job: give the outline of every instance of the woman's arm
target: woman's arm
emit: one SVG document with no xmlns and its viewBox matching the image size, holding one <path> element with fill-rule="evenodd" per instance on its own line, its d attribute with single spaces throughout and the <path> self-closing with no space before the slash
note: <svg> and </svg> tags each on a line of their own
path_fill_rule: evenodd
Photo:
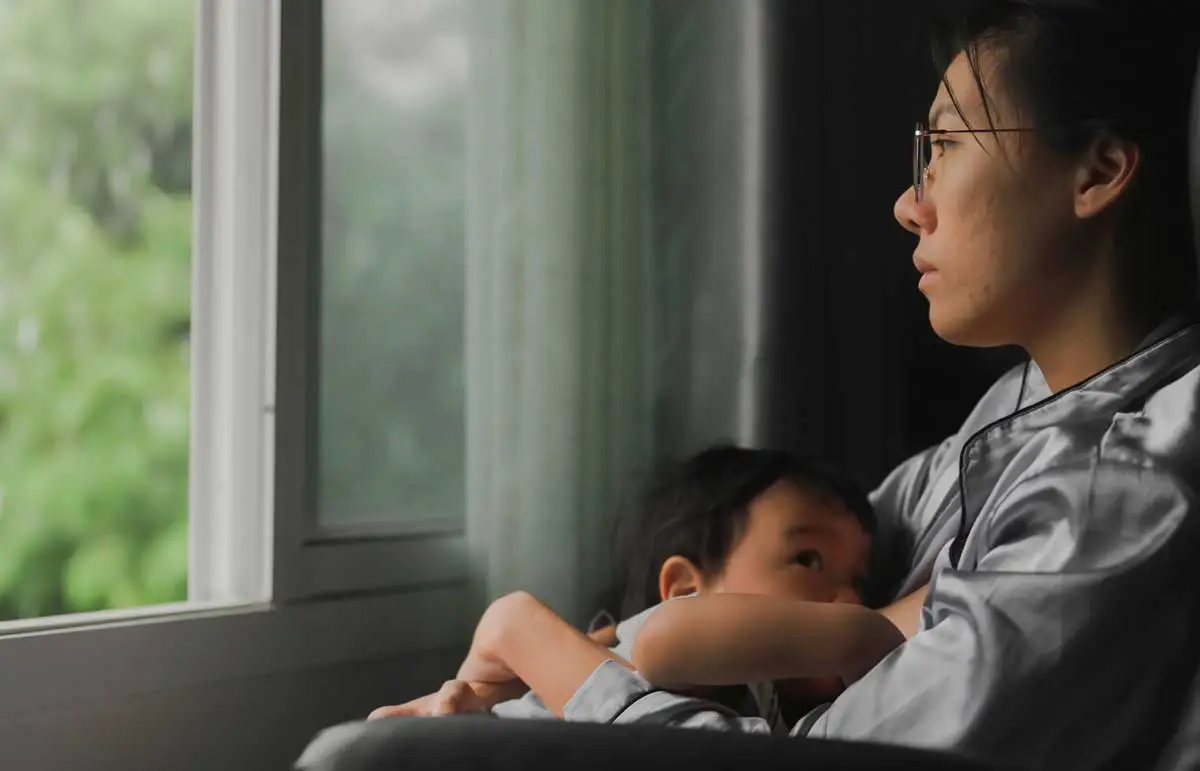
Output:
<svg viewBox="0 0 1200 771">
<path fill-rule="evenodd" d="M 798 726 L 797 736 L 903 744 L 931 743 L 965 754 L 987 756 L 1012 768 L 1089 767 L 1135 767 L 1187 744 L 1164 744 L 1186 714 L 1187 689 L 1199 661 L 1195 639 L 1200 594 L 1196 558 L 1196 522 L 1200 514 L 1194 483 L 1188 487 L 1171 474 L 1123 460 L 1076 464 L 1034 472 L 980 512 L 974 531 L 984 536 L 965 554 L 971 569 L 943 571 L 936 582 L 934 623 L 840 696 L 829 708 Z"/>
<path fill-rule="evenodd" d="M 837 603 L 814 603 L 757 595 L 723 595 L 681 599 L 666 603 L 647 619 L 634 642 L 632 664 L 648 681 L 666 687 L 685 685 L 724 685 L 759 681 L 836 676 L 848 682 L 858 679 L 906 639 L 904 632 L 884 614 L 856 605 Z"/>
<path fill-rule="evenodd" d="M 897 593 L 912 567 L 909 561 L 915 540 L 928 525 L 917 515 L 921 498 L 928 488 L 931 478 L 948 465 L 956 465 L 958 460 L 957 445 L 953 436 L 905 460 L 894 469 L 868 496 L 877 520 L 877 528 L 872 540 L 872 561 L 865 598 L 873 608 L 897 600 Z"/>
<path fill-rule="evenodd" d="M 573 627 L 527 592 L 517 592 L 495 601 L 481 619 L 469 654 L 458 674 L 459 680 L 491 682 L 514 676 L 527 684 L 556 716 L 563 717 L 565 706 L 597 667 L 611 659 L 629 668 L 633 667 L 608 648 Z"/>
<path fill-rule="evenodd" d="M 921 610 L 929 591 L 929 583 L 893 603 L 887 607 L 880 609 L 879 613 L 887 618 L 903 635 L 906 640 L 915 636 L 919 630 L 921 618 Z"/>
</svg>

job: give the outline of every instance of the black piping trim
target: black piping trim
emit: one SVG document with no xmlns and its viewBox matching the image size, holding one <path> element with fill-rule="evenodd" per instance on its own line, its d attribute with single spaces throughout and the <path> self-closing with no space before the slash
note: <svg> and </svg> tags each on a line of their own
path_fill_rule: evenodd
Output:
<svg viewBox="0 0 1200 771">
<path fill-rule="evenodd" d="M 1197 322 L 1193 322 L 1150 345 L 1136 350 L 1108 367 L 1075 385 L 1025 407 L 1018 409 L 1009 415 L 991 422 L 972 434 L 964 444 L 960 452 L 959 469 L 960 521 L 958 531 L 950 549 L 950 566 L 957 570 L 965 541 L 969 532 L 966 489 L 965 481 L 968 451 L 982 436 L 993 429 L 1039 409 L 1081 389 L 1134 359 L 1165 346 L 1195 329 Z M 1022 398 L 1031 363 L 1027 360 L 1018 401 Z M 1130 394 L 1130 402 L 1139 397 Z M 1155 384 L 1159 383 L 1162 379 L 1155 379 Z"/>
</svg>

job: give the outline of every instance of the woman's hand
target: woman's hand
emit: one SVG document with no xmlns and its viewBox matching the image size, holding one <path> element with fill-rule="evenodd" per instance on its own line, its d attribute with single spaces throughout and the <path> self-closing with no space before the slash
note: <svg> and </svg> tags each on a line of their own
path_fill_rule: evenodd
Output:
<svg viewBox="0 0 1200 771">
<path fill-rule="evenodd" d="M 888 619 L 899 629 L 906 639 L 910 639 L 916 635 L 920 628 L 922 609 L 929 590 L 929 583 L 926 584 L 905 597 L 878 611 Z"/>
<path fill-rule="evenodd" d="M 381 707 L 370 713 L 368 720 L 399 716 L 416 717 L 432 717 L 488 711 L 497 704 L 522 695 L 528 689 L 518 680 L 511 680 L 505 683 L 469 682 L 462 680 L 452 680 L 446 682 L 438 691 L 402 704 Z"/>
</svg>

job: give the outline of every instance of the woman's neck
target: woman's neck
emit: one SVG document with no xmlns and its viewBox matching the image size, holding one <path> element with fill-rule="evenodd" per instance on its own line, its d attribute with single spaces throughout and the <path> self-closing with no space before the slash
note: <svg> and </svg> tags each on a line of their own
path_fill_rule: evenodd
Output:
<svg viewBox="0 0 1200 771">
<path fill-rule="evenodd" d="M 1041 371 L 1052 393 L 1056 393 L 1086 380 L 1130 355 L 1155 328 L 1164 322 L 1166 318 L 1143 319 L 1134 314 L 1116 311 L 1111 305 L 1107 308 L 1097 307 L 1066 308 L 1059 316 L 1059 322 L 1052 328 L 1023 346 Z"/>
</svg>

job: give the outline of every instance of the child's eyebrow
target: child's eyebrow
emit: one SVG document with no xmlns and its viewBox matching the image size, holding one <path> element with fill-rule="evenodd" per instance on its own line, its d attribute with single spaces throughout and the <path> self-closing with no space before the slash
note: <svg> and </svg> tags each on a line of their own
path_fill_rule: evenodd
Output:
<svg viewBox="0 0 1200 771">
<path fill-rule="evenodd" d="M 785 538 L 794 538 L 807 535 L 827 535 L 828 529 L 819 525 L 811 524 L 796 524 L 788 527 L 784 534 Z"/>
</svg>

